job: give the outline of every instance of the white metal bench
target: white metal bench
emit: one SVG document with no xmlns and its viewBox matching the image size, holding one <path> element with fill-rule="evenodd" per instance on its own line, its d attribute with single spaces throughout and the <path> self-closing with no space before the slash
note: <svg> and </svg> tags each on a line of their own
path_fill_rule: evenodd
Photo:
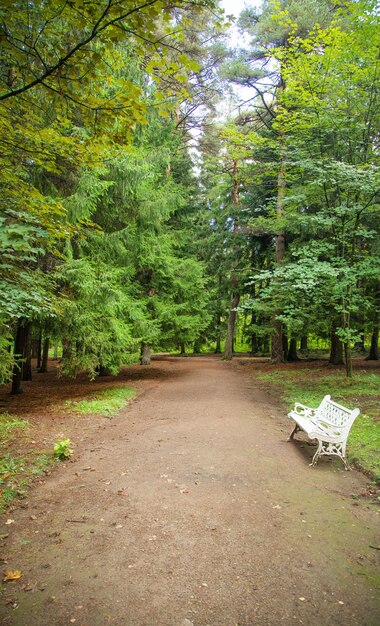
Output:
<svg viewBox="0 0 380 626">
<path fill-rule="evenodd" d="M 318 447 L 313 457 L 311 466 L 316 465 L 318 458 L 322 455 L 334 455 L 340 457 L 344 463 L 346 469 L 350 469 L 346 459 L 346 445 L 349 432 L 354 421 L 361 411 L 357 408 L 350 410 L 332 401 L 330 395 L 326 395 L 318 408 L 314 409 L 305 406 L 299 403 L 296 403 L 293 410 L 288 413 L 288 417 L 295 421 L 295 426 L 288 440 L 292 440 L 296 432 L 302 430 L 306 432 L 309 438 L 318 440 Z"/>
</svg>

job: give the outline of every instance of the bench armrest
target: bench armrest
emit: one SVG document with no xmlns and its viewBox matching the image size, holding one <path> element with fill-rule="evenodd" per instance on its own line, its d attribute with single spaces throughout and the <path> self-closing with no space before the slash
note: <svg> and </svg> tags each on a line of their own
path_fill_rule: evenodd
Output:
<svg viewBox="0 0 380 626">
<path fill-rule="evenodd" d="M 294 407 L 293 411 L 292 412 L 301 416 L 306 417 L 314 417 L 316 413 L 317 409 L 313 409 L 302 404 L 297 402 Z"/>
</svg>

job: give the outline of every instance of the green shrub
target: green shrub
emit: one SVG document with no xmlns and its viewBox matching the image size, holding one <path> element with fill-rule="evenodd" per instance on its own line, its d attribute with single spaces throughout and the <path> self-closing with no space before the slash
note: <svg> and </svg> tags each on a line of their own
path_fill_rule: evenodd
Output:
<svg viewBox="0 0 380 626">
<path fill-rule="evenodd" d="M 54 446 L 54 455 L 57 460 L 63 461 L 69 459 L 73 452 L 73 451 L 70 447 L 71 443 L 70 439 L 65 439 L 57 442 Z"/>
</svg>

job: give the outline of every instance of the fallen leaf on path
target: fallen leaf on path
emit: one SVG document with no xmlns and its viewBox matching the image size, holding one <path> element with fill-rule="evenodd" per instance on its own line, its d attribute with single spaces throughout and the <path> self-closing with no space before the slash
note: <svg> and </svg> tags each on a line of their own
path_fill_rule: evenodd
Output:
<svg viewBox="0 0 380 626">
<path fill-rule="evenodd" d="M 283 508 L 279 505 L 276 505 L 271 508 L 275 509 L 279 509 Z"/>
<path fill-rule="evenodd" d="M 189 493 L 189 492 L 188 488 L 184 488 L 180 490 L 180 493 L 184 494 L 185 493 Z"/>
<path fill-rule="evenodd" d="M 305 601 L 306 599 L 303 597 L 299 597 L 300 602 L 301 601 Z"/>
<path fill-rule="evenodd" d="M 36 515 L 32 515 L 31 514 L 30 519 L 34 521 L 35 520 L 37 520 L 37 516 Z"/>
<path fill-rule="evenodd" d="M 16 522 L 14 521 L 16 520 L 11 519 L 7 519 L 5 523 L 5 525 L 9 525 Z"/>
<path fill-rule="evenodd" d="M 22 572 L 18 570 L 13 570 L 15 571 L 9 570 L 4 573 L 3 581 L 5 582 L 17 580 L 21 578 L 22 576 Z"/>
</svg>

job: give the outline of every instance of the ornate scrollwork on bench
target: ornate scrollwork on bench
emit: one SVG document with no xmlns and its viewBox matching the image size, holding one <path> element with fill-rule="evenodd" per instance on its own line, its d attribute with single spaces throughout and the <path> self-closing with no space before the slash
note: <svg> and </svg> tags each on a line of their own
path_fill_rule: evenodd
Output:
<svg viewBox="0 0 380 626">
<path fill-rule="evenodd" d="M 318 458 L 322 455 L 334 455 L 340 457 L 344 464 L 346 469 L 350 469 L 346 457 L 346 445 L 349 432 L 353 423 L 361 411 L 357 408 L 351 410 L 332 401 L 330 395 L 326 395 L 317 409 L 313 409 L 296 402 L 294 409 L 288 413 L 288 417 L 294 421 L 295 425 L 288 440 L 292 440 L 296 432 L 300 430 L 305 431 L 310 439 L 316 439 L 318 442 L 318 447 L 313 457 L 311 466 L 316 465 Z"/>
</svg>

